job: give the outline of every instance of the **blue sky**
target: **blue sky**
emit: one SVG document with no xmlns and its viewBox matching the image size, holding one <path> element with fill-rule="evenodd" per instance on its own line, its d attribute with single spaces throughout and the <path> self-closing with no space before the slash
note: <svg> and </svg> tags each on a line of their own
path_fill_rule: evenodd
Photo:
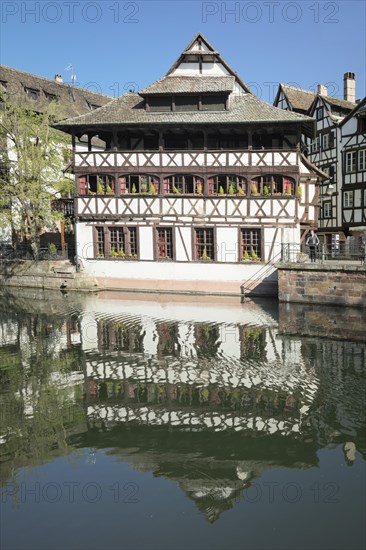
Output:
<svg viewBox="0 0 366 550">
<path fill-rule="evenodd" d="M 366 27 L 365 2 L 361 1 L 256 1 L 235 2 L 197 1 L 127 1 L 109 0 L 99 1 L 67 0 L 23 1 L 1 0 L 1 63 L 28 72 L 52 79 L 56 73 L 61 73 L 65 81 L 70 81 L 72 71 L 65 68 L 72 64 L 78 85 L 114 96 L 119 95 L 132 88 L 140 89 L 163 76 L 197 32 L 202 32 L 257 96 L 272 103 L 278 82 L 285 82 L 314 91 L 317 83 L 328 84 L 330 96 L 343 97 L 343 74 L 348 71 L 356 73 L 356 97 L 360 98 L 366 95 L 365 77 Z"/>
</svg>

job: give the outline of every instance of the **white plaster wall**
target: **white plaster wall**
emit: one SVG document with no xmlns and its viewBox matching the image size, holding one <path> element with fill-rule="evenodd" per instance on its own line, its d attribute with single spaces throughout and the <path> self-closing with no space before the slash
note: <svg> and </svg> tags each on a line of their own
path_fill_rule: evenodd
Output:
<svg viewBox="0 0 366 550">
<path fill-rule="evenodd" d="M 183 227 L 177 228 L 176 226 L 175 231 L 175 237 L 176 257 L 177 261 L 192 261 L 192 235 L 190 227 Z"/>
<path fill-rule="evenodd" d="M 116 259 L 104 260 L 106 259 L 96 259 L 88 260 L 84 259 L 83 262 L 86 272 L 95 277 L 102 277 L 121 278 L 121 269 L 123 269 L 123 278 L 131 280 L 139 280 L 143 279 L 147 280 L 178 281 L 216 281 L 239 282 L 247 280 L 255 276 L 262 267 L 262 264 L 253 263 L 233 264 L 202 262 L 158 262 L 128 261 Z"/>
<path fill-rule="evenodd" d="M 216 236 L 217 256 L 218 261 L 227 262 L 234 262 L 238 261 L 238 228 L 235 227 L 231 228 L 223 228 L 219 227 L 216 232 Z"/>
<path fill-rule="evenodd" d="M 75 234 L 77 255 L 80 257 L 84 264 L 85 258 L 90 258 L 94 257 L 93 229 L 92 226 L 88 225 L 85 223 L 77 223 L 75 227 Z"/>
<path fill-rule="evenodd" d="M 154 260 L 153 237 L 153 229 L 152 225 L 147 227 L 138 227 L 139 241 L 139 247 L 140 257 L 145 260 Z"/>
</svg>

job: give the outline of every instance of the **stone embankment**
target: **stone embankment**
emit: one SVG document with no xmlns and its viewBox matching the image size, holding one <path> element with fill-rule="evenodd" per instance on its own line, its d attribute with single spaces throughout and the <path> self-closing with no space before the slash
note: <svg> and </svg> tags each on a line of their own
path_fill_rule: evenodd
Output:
<svg viewBox="0 0 366 550">
<path fill-rule="evenodd" d="M 68 261 L 64 260 L 47 261 L 23 260 L 0 260 L 0 286 L 15 287 L 40 288 L 41 289 L 76 290 L 93 291 L 98 290 L 98 283 L 94 278 L 81 273 L 77 273 L 74 266 Z"/>
<path fill-rule="evenodd" d="M 348 264 L 296 264 L 291 263 L 278 266 L 278 278 L 279 302 L 290 302 L 344 306 L 362 307 L 366 307 L 366 271 L 365 266 Z"/>
</svg>

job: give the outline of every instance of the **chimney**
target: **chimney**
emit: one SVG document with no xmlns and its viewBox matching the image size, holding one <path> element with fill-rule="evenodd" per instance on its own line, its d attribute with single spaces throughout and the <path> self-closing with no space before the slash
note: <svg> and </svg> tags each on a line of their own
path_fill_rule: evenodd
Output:
<svg viewBox="0 0 366 550">
<path fill-rule="evenodd" d="M 55 82 L 59 83 L 63 83 L 63 80 L 61 74 L 56 74 L 54 79 L 55 81 Z"/>
<path fill-rule="evenodd" d="M 356 73 L 348 72 L 344 74 L 344 100 L 346 100 L 355 103 L 356 97 L 356 87 L 355 74 Z"/>
<path fill-rule="evenodd" d="M 328 90 L 327 86 L 322 84 L 318 84 L 317 87 L 317 93 L 321 95 L 326 96 L 328 95 Z"/>
</svg>

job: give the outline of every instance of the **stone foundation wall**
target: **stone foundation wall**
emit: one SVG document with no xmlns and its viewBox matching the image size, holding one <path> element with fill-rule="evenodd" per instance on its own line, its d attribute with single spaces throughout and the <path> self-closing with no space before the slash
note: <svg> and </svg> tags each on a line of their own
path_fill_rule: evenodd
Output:
<svg viewBox="0 0 366 550">
<path fill-rule="evenodd" d="M 82 273 L 76 273 L 74 267 L 67 261 L 46 261 L 22 260 L 2 260 L 0 263 L 0 286 L 9 287 L 26 287 L 26 288 L 78 290 L 92 290 L 97 289 L 98 285 L 97 281 L 92 277 L 87 276 Z"/>
<path fill-rule="evenodd" d="M 278 271 L 279 302 L 291 302 L 321 304 L 362 307 L 366 307 L 366 271 L 364 266 L 346 265 L 305 265 L 289 264 L 285 266 L 279 266 Z"/>
</svg>

